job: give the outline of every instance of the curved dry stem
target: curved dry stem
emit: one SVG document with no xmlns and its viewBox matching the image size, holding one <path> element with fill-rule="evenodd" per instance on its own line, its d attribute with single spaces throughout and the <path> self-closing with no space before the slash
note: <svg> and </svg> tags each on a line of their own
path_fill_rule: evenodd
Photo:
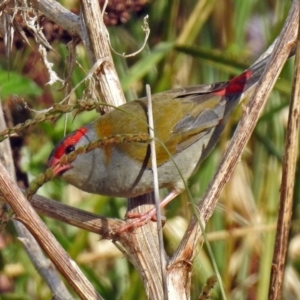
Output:
<svg viewBox="0 0 300 300">
<path fill-rule="evenodd" d="M 293 201 L 295 177 L 296 167 L 298 152 L 299 124 L 300 110 L 300 44 L 299 40 L 300 36 L 299 32 L 300 24 L 298 20 L 298 33 L 296 57 L 295 62 L 293 87 L 290 106 L 287 133 L 285 145 L 285 150 L 282 169 L 282 179 L 280 191 L 280 202 L 276 238 L 273 257 L 269 293 L 269 299 L 276 300 L 282 299 L 282 294 L 284 274 L 289 232 L 292 214 Z"/>
<path fill-rule="evenodd" d="M 240 157 L 241 153 L 248 141 L 266 101 L 284 64 L 288 57 L 291 50 L 294 46 L 296 40 L 299 14 L 299 2 L 294 0 L 284 27 L 277 41 L 272 55 L 264 73 L 261 78 L 254 91 L 247 107 L 227 151 L 222 160 L 219 167 L 202 200 L 198 206 L 200 217 L 205 225 L 214 211 L 216 205 L 220 194 L 224 186 L 229 179 Z M 192 261 L 195 254 L 195 244 L 199 239 L 201 232 L 197 219 L 193 218 L 190 223 L 187 229 L 183 239 L 176 252 L 171 259 L 169 265 L 171 267 L 178 264 L 182 261 Z"/>
<path fill-rule="evenodd" d="M 2 164 L 0 162 L 0 185 L 3 196 L 16 214 L 17 220 L 21 221 L 35 238 L 41 247 L 51 260 L 60 272 L 68 281 L 78 295 L 83 299 L 89 300 L 90 299 L 102 299 L 85 277 L 78 267 L 74 263 L 54 237 L 48 230 L 44 223 L 40 219 L 30 204 L 16 185 L 9 176 Z"/>
<path fill-rule="evenodd" d="M 52 263 L 46 258 L 38 244 L 34 238 L 22 223 L 13 220 L 13 222 L 17 232 L 19 240 L 21 241 L 24 246 L 26 252 L 36 269 L 48 285 L 53 294 L 57 295 L 58 300 L 72 299 L 70 294 L 66 287 L 62 281 L 56 269 Z M 0 143 L 0 162 L 2 162 L 6 168 L 11 177 L 15 179 L 15 172 L 12 155 L 9 142 L 8 140 Z M 3 112 L 0 100 L 0 130 L 2 130 L 6 127 Z M 3 220 L 0 212 L 0 223 L 2 226 L 2 221 L 7 223 L 9 219 Z M 3 202 L 0 202 L 1 207 Z M 7 205 L 4 203 L 5 207 Z"/>
</svg>

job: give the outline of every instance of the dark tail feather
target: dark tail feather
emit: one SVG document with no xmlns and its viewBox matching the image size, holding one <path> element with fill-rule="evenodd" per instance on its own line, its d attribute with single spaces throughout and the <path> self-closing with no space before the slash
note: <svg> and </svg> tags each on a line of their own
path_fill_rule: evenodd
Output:
<svg viewBox="0 0 300 300">
<path fill-rule="evenodd" d="M 224 128 L 226 124 L 227 119 L 243 97 L 242 94 L 256 84 L 260 78 L 270 58 L 270 54 L 263 59 L 255 63 L 246 70 L 240 75 L 230 80 L 225 88 L 214 93 L 222 96 L 226 96 L 227 100 L 224 117 L 216 127 L 211 138 L 209 142 L 203 151 L 200 160 L 199 164 L 204 160 L 215 146 L 218 140 L 220 135 Z M 289 57 L 293 56 L 295 53 L 296 47 L 294 46 L 291 50 Z"/>
<path fill-rule="evenodd" d="M 243 74 L 250 71 L 251 73 L 245 86 L 244 91 L 248 90 L 251 87 L 256 83 L 257 83 L 259 79 L 264 71 L 266 66 L 270 59 L 271 54 L 261 60 L 257 62 L 256 62 L 246 70 Z M 296 46 L 293 46 L 289 54 L 289 57 L 291 57 L 295 54 L 296 48 Z"/>
</svg>

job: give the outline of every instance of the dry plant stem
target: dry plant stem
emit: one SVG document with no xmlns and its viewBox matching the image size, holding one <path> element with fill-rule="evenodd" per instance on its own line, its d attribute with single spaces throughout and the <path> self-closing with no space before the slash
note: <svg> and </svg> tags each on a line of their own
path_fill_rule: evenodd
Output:
<svg viewBox="0 0 300 300">
<path fill-rule="evenodd" d="M 103 24 L 100 9 L 97 1 L 81 1 L 82 7 L 82 16 L 84 20 L 79 24 L 78 17 L 67 11 L 54 1 L 42 0 L 39 1 L 31 0 L 38 5 L 38 9 L 50 19 L 70 32 L 81 36 L 90 54 L 91 63 L 94 64 L 100 59 L 106 58 L 97 75 L 98 82 L 100 81 L 102 100 L 115 105 L 122 104 L 125 100 L 117 77 L 110 72 L 113 65 L 106 36 L 106 30 Z M 143 280 L 147 295 L 151 299 L 160 299 L 163 294 L 158 253 L 158 245 L 156 233 L 156 224 L 151 222 L 143 226 L 143 230 L 138 229 L 133 233 L 128 233 L 128 239 L 124 240 L 124 236 L 118 238 L 125 248 L 126 255 L 133 263 L 136 267 Z M 150 195 L 136 199 L 128 199 L 127 205 L 128 211 L 144 213 L 153 207 L 153 199 Z M 60 13 L 51 14 L 52 10 Z M 109 91 L 105 92 L 107 86 L 109 87 Z M 104 77 L 108 75 L 108 80 Z M 138 253 L 135 249 L 139 249 Z M 127 239 L 127 232 L 125 236 Z"/>
<path fill-rule="evenodd" d="M 98 68 L 95 73 L 99 87 L 100 94 L 103 101 L 112 105 L 118 106 L 126 102 L 114 65 L 109 47 L 108 36 L 108 32 L 104 24 L 103 19 L 98 0 L 92 0 L 88 1 L 84 0 L 80 0 L 82 13 L 81 11 L 82 32 L 83 34 L 81 37 L 86 46 L 90 60 L 94 64 L 99 60 L 104 60 L 102 64 Z M 102 109 L 106 111 L 110 108 L 106 106 Z"/>
<path fill-rule="evenodd" d="M 84 0 L 81 0 L 82 13 L 80 17 L 72 13 L 59 4 L 57 1 L 49 0 L 31 0 L 34 6 L 48 18 L 72 34 L 80 36 L 86 46 L 92 66 L 99 60 L 105 59 L 96 72 L 96 77 L 99 84 L 99 90 L 102 100 L 107 103 L 118 106 L 126 102 L 112 59 L 108 41 L 107 30 L 103 22 L 102 14 L 99 6 L 99 2 L 95 0 L 88 1 Z M 108 109 L 106 106 L 104 110 Z"/>
<path fill-rule="evenodd" d="M 127 233 L 125 240 L 123 236 L 121 238 L 122 245 L 127 249 L 127 256 L 134 265 L 136 269 L 139 273 L 142 279 L 148 299 L 164 299 L 164 294 L 161 273 L 159 250 L 159 244 L 157 232 L 157 223 L 151 221 L 144 226 L 135 229 L 133 233 Z M 128 205 L 135 208 L 135 212 L 144 213 L 153 208 L 153 193 L 129 199 Z M 171 297 L 169 293 L 169 299 L 176 299 Z M 148 204 L 152 202 L 152 206 Z"/>
<path fill-rule="evenodd" d="M 163 283 L 164 299 L 168 300 L 168 290 L 166 276 L 166 262 L 163 238 L 162 227 L 161 210 L 160 206 L 159 187 L 158 178 L 157 163 L 155 143 L 155 138 L 154 131 L 155 131 L 153 118 L 153 114 L 151 94 L 151 90 L 149 85 L 146 85 L 147 100 L 148 110 L 149 134 L 152 139 L 150 146 L 151 148 L 151 159 L 153 176 L 154 190 L 154 195 L 156 211 L 157 229 L 158 238 L 159 242 L 159 249 L 161 269 L 162 283 Z"/>
<path fill-rule="evenodd" d="M 16 229 L 19 239 L 22 243 L 28 256 L 39 273 L 48 285 L 53 294 L 56 295 L 56 299 L 60 300 L 64 300 L 73 299 L 61 279 L 56 269 L 52 263 L 45 257 L 38 244 L 34 238 L 26 228 L 23 224 L 13 219 L 14 226 Z M 8 139 L 0 143 L 0 161 L 6 168 L 11 177 L 11 178 L 15 178 L 15 171 L 13 163 L 12 155 Z M 0 102 L 0 131 L 6 128 L 2 107 Z"/>
<path fill-rule="evenodd" d="M 125 232 L 118 236 L 113 235 L 126 222 L 116 219 L 106 218 L 75 208 L 66 205 L 46 198 L 38 195 L 34 195 L 30 203 L 40 213 L 47 216 L 95 233 L 103 235 L 107 238 L 114 239 L 116 245 L 122 244 L 120 249 L 133 264 L 139 272 L 144 283 L 148 283 L 146 290 L 149 299 L 162 299 L 163 291 L 161 281 L 161 272 L 159 263 L 159 252 L 154 250 L 158 248 L 158 240 L 156 232 L 156 222 L 150 222 L 145 226 L 139 227 L 133 232 Z M 151 206 L 146 204 L 152 199 L 152 195 L 147 194 L 148 200 L 143 196 L 132 199 L 132 203 L 138 206 L 139 213 L 147 212 Z"/>
<path fill-rule="evenodd" d="M 29 0 L 29 3 L 32 3 L 34 8 L 38 10 L 43 14 L 50 20 L 58 24 L 64 29 L 68 31 L 71 35 L 75 35 L 82 36 L 82 33 L 80 23 L 80 17 L 75 14 L 71 12 L 65 8 L 55 0 Z"/>
<path fill-rule="evenodd" d="M 297 35 L 297 29 L 299 10 L 299 5 L 298 0 L 294 0 L 287 19 L 287 20 L 275 46 L 273 54 L 271 56 L 270 61 L 262 77 L 255 89 L 248 105 L 225 155 L 221 162 L 219 167 L 202 200 L 198 206 L 201 218 L 205 224 L 213 213 L 219 196 L 225 184 L 229 179 L 240 157 L 242 151 L 246 145 L 254 128 L 260 114 L 276 80 L 288 56 L 291 49 L 295 43 Z M 169 267 L 177 266 L 182 261 L 191 263 L 195 253 L 195 249 L 194 244 L 199 240 L 200 234 L 199 225 L 194 217 L 190 222 L 183 239 L 176 252 L 169 262 Z"/>
<path fill-rule="evenodd" d="M 44 224 L 40 219 L 30 204 L 16 185 L 11 179 L 2 164 L 0 162 L 0 185 L 3 196 L 16 214 L 16 219 L 22 222 L 39 243 L 41 247 L 58 269 L 81 299 L 91 300 L 92 299 L 102 299 L 97 293 L 76 265 L 65 252 L 64 250 L 54 237 L 48 230 Z"/>
<path fill-rule="evenodd" d="M 95 64 L 97 61 L 105 59 L 96 72 L 96 77 L 100 87 L 100 92 L 103 101 L 117 106 L 123 104 L 125 100 L 118 77 L 116 74 L 111 56 L 106 28 L 104 25 L 101 11 L 99 5 L 98 0 L 80 0 L 82 12 L 82 38 L 87 48 L 92 64 Z M 153 243 L 157 238 L 156 223 L 154 226 L 151 222 L 143 226 L 143 230 L 137 229 L 135 233 L 130 232 L 125 235 L 128 236 L 128 243 L 119 237 L 115 237 L 122 243 L 125 248 L 126 255 L 133 263 L 136 267 L 143 281 L 147 294 L 150 299 L 162 299 L 163 292 L 162 287 L 162 282 L 160 272 L 160 266 L 158 252 L 158 243 Z M 135 212 L 145 212 L 145 207 L 148 207 L 146 211 L 150 209 L 148 205 L 141 205 L 145 203 L 153 205 L 153 194 L 143 196 L 138 202 L 136 199 L 128 199 L 127 206 L 128 210 Z M 148 246 L 151 240 L 152 244 Z M 135 249 L 139 249 L 138 253 Z"/>
<path fill-rule="evenodd" d="M 34 195 L 30 201 L 31 204 L 38 213 L 56 220 L 62 221 L 63 222 L 94 233 L 105 236 L 105 238 L 116 240 L 115 234 L 125 223 L 124 221 L 117 219 L 103 217 L 96 214 L 85 211 L 44 197 L 39 195 Z M 253 226 L 242 228 L 237 228 L 230 231 L 223 230 L 207 234 L 207 237 L 210 242 L 227 239 L 231 237 L 236 238 L 245 236 L 252 232 L 257 232 L 257 234 L 270 231 L 275 231 L 276 227 L 276 223 L 265 225 Z M 117 238 L 118 241 L 122 242 L 122 236 Z"/>
<path fill-rule="evenodd" d="M 22 223 L 15 220 L 13 222 L 18 234 L 18 238 L 22 243 L 25 249 L 27 254 L 40 274 L 47 284 L 52 292 L 55 300 L 70 300 L 74 299 L 67 289 L 60 275 L 52 262 L 47 258 L 46 258 L 38 244 L 34 238 Z"/>
<path fill-rule="evenodd" d="M 298 24 L 298 34 L 296 55 L 295 64 L 293 88 L 290 106 L 284 157 L 282 171 L 282 179 L 280 193 L 280 204 L 275 243 L 270 281 L 269 294 L 269 299 L 276 300 L 282 299 L 282 292 L 284 276 L 286 255 L 290 225 L 292 213 L 294 189 L 296 165 L 298 150 L 299 125 L 300 103 L 300 33 L 300 21 Z"/>
<path fill-rule="evenodd" d="M 118 230 L 125 222 L 121 220 L 117 219 L 107 218 L 82 210 L 75 208 L 54 200 L 48 199 L 42 196 L 34 195 L 30 201 L 31 205 L 35 208 L 37 212 L 43 215 L 63 222 L 95 233 L 103 236 L 106 238 L 113 239 L 115 238 L 115 234 Z"/>
<path fill-rule="evenodd" d="M 32 206 L 40 213 L 47 216 L 95 233 L 104 235 L 106 238 L 115 239 L 114 241 L 117 246 L 132 263 L 140 274 L 144 283 L 148 283 L 148 285 L 145 284 L 147 295 L 149 299 L 162 299 L 163 292 L 161 280 L 161 269 L 158 263 L 160 259 L 158 250 L 158 240 L 156 232 L 157 227 L 155 222 L 150 222 L 145 226 L 139 227 L 133 232 L 124 232 L 122 235 L 115 237 L 114 233 L 124 224 L 124 221 L 108 218 L 104 218 L 94 214 L 68 206 L 53 200 L 50 200 L 38 195 L 34 195 L 31 201 Z M 141 197 L 132 199 L 133 204 L 137 205 L 140 212 L 147 212 L 151 206 L 146 204 L 152 199 L 151 195 L 147 195 L 148 199 Z M 121 242 L 121 248 L 119 245 Z"/>
<path fill-rule="evenodd" d="M 126 240 L 124 240 L 124 233 L 117 238 L 122 244 L 126 250 L 126 255 L 133 264 L 140 275 L 142 279 L 148 299 L 159 300 L 164 299 L 164 292 L 161 274 L 161 270 L 159 250 L 159 245 L 157 231 L 157 222 L 150 222 L 134 230 L 134 233 L 126 232 Z M 145 213 L 154 208 L 154 197 L 153 192 L 139 197 L 127 199 L 127 211 L 141 214 Z M 167 282 L 168 288 L 168 295 L 169 299 L 185 299 L 174 287 L 170 293 L 170 287 Z M 175 286 L 178 285 L 178 282 L 174 282 Z"/>
<path fill-rule="evenodd" d="M 30 202 L 37 212 L 43 215 L 63 222 L 94 233 L 105 236 L 105 238 L 112 239 L 116 239 L 115 234 L 125 223 L 124 221 L 117 219 L 103 217 L 62 203 L 44 197 L 39 195 L 34 195 L 30 201 Z M 253 226 L 242 228 L 237 228 L 231 231 L 223 230 L 207 234 L 207 237 L 210 242 L 227 239 L 231 237 L 236 238 L 245 236 L 252 232 L 257 232 L 257 234 L 262 232 L 275 231 L 276 227 L 276 223 L 265 225 Z M 118 241 L 122 241 L 122 236 L 117 238 Z"/>
</svg>

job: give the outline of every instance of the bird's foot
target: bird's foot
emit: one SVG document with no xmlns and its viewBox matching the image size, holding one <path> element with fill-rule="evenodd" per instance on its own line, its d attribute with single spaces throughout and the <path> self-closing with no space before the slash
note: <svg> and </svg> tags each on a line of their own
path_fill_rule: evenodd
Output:
<svg viewBox="0 0 300 300">
<path fill-rule="evenodd" d="M 157 220 L 156 214 L 156 210 L 154 207 L 152 210 L 151 208 L 148 212 L 142 213 L 127 213 L 126 216 L 127 219 L 132 219 L 128 223 L 120 227 L 116 234 L 119 234 L 124 233 L 124 232 L 133 230 L 146 224 L 151 221 L 151 220 L 156 222 Z M 164 226 L 165 221 L 165 217 L 163 215 L 162 218 L 162 222 Z"/>
<path fill-rule="evenodd" d="M 116 234 L 120 234 L 126 232 L 126 231 L 130 231 L 134 229 L 142 226 L 146 224 L 151 220 L 155 221 L 157 220 L 156 215 L 156 208 L 151 208 L 148 212 L 142 213 L 127 213 L 126 215 L 127 219 L 136 219 L 129 222 L 128 221 L 126 225 L 120 227 L 119 229 L 116 233 Z M 160 208 L 164 207 L 177 196 L 180 192 L 179 190 L 173 189 L 169 194 L 160 204 Z M 162 226 L 163 226 L 166 220 L 166 218 L 162 216 Z"/>
</svg>

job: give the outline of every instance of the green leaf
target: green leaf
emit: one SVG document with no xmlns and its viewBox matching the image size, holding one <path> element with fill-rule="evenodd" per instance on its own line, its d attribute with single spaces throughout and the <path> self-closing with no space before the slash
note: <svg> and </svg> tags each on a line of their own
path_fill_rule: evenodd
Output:
<svg viewBox="0 0 300 300">
<path fill-rule="evenodd" d="M 179 52 L 186 54 L 196 58 L 204 60 L 208 63 L 212 65 L 216 66 L 220 69 L 230 73 L 239 73 L 248 67 L 249 67 L 249 62 L 248 64 L 244 61 L 239 61 L 233 57 L 226 56 L 223 51 L 214 50 L 210 49 L 206 49 L 201 47 L 193 46 L 175 45 L 173 49 Z"/>
<path fill-rule="evenodd" d="M 157 63 L 163 59 L 166 55 L 168 53 L 172 50 L 174 44 L 172 43 L 160 43 L 154 48 L 152 52 L 147 55 L 139 60 L 138 62 L 131 67 L 126 77 L 122 78 L 121 83 L 124 91 L 125 91 L 129 88 L 131 84 L 138 80 L 148 73 L 153 67 L 157 65 Z"/>
<path fill-rule="evenodd" d="M 0 71 L 0 98 L 4 98 L 11 95 L 16 95 L 25 96 L 29 95 L 38 96 L 42 94 L 43 90 L 32 80 L 31 80 L 24 76 L 22 76 L 14 72 Z"/>
</svg>

